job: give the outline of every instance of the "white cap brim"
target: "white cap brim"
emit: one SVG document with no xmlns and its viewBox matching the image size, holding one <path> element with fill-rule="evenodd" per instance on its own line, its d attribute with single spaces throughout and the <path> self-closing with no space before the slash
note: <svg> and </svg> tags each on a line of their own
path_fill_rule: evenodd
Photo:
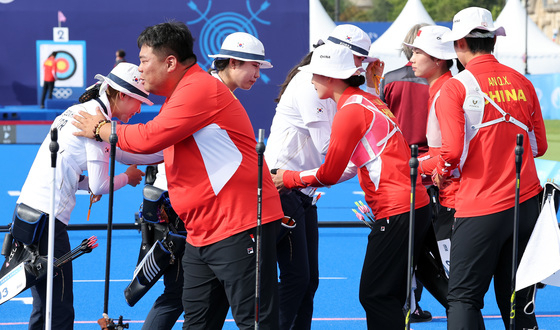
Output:
<svg viewBox="0 0 560 330">
<path fill-rule="evenodd" d="M 458 29 L 456 28 L 450 31 L 443 34 L 442 37 L 442 42 L 456 41 L 463 38 L 469 34 L 473 30 L 478 29 L 487 31 L 491 32 L 495 32 L 495 36 L 506 36 L 505 30 L 502 26 L 491 29 L 481 26 L 476 26 L 471 28 L 467 27 L 460 28 Z"/>
<path fill-rule="evenodd" d="M 103 83 L 107 84 L 116 90 L 125 94 L 144 103 L 148 105 L 153 105 L 153 102 L 151 101 L 147 98 L 137 94 L 123 87 L 112 80 L 111 79 L 100 74 L 97 74 L 94 78 L 102 82 Z M 106 89 L 104 88 L 100 88 L 100 91 L 104 91 Z M 131 88 L 136 88 L 133 86 L 131 86 Z"/>
<path fill-rule="evenodd" d="M 217 55 L 207 55 L 211 58 L 218 59 L 228 59 L 230 58 L 246 62 L 257 62 L 260 64 L 260 68 L 262 69 L 266 69 L 273 68 L 273 65 L 269 62 L 265 60 L 259 60 L 244 58 L 235 56 L 227 55 L 215 54 Z"/>
<path fill-rule="evenodd" d="M 457 58 L 457 55 L 455 51 L 453 51 L 449 50 L 449 51 L 441 49 L 437 50 L 429 49 L 429 47 L 424 47 L 420 44 L 416 45 L 403 42 L 404 45 L 411 48 L 416 48 L 421 50 L 427 54 L 435 58 L 442 60 L 449 60 Z"/>
<path fill-rule="evenodd" d="M 369 55 L 367 56 L 366 57 L 363 62 L 365 63 L 369 63 L 374 62 L 378 60 L 378 58 L 374 57 L 370 57 Z M 362 55 L 357 55 L 360 56 L 364 56 Z"/>
</svg>

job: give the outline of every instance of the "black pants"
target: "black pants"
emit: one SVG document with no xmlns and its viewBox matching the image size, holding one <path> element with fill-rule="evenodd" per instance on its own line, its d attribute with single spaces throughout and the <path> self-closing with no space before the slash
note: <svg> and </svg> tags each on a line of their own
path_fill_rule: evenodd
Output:
<svg viewBox="0 0 560 330">
<path fill-rule="evenodd" d="M 42 94 L 41 101 L 40 105 L 43 106 L 45 105 L 45 99 L 48 92 L 48 98 L 51 99 L 52 99 L 53 90 L 54 90 L 55 83 L 53 80 L 52 82 L 44 81 L 43 84 Z"/>
<path fill-rule="evenodd" d="M 310 329 L 313 315 L 313 300 L 319 284 L 318 255 L 318 226 L 317 207 L 311 203 L 313 198 L 295 190 L 289 194 L 281 195 L 282 207 L 285 215 L 291 216 L 296 222 L 296 226 L 285 235 L 286 228 L 282 227 L 279 233 L 282 237 L 277 246 L 278 264 L 280 272 L 280 281 L 278 285 L 279 295 L 279 305 L 280 329 Z"/>
<path fill-rule="evenodd" d="M 233 317 L 239 329 L 254 329 L 255 323 L 256 245 L 256 227 L 235 235 L 213 244 L 201 247 L 194 247 L 187 242 L 182 261 L 184 273 L 183 298 L 183 306 L 185 310 L 185 322 L 182 329 L 198 329 L 203 330 L 222 329 L 230 305 Z M 278 329 L 278 305 L 276 243 L 276 237 L 281 221 L 275 221 L 262 226 L 261 263 L 259 268 L 261 277 L 260 284 L 260 301 L 259 316 L 261 329 Z"/>
<path fill-rule="evenodd" d="M 74 316 L 73 297 L 73 285 L 72 262 L 70 261 L 61 267 L 61 273 L 54 277 L 53 281 L 52 302 L 52 329 L 73 329 Z M 44 329 L 46 308 L 46 291 L 47 283 L 46 278 L 30 288 L 33 299 L 33 307 L 29 322 L 29 330 L 40 330 Z M 55 226 L 54 258 L 58 258 L 71 250 L 65 223 L 55 220 Z M 39 251 L 40 255 L 46 256 L 48 251 L 48 228 L 46 224 L 39 246 Z"/>
<path fill-rule="evenodd" d="M 484 329 L 484 325 L 481 310 L 484 306 L 484 298 L 493 277 L 497 304 L 500 310 L 504 324 L 507 328 L 509 324 L 511 288 L 512 252 L 512 240 L 514 213 L 514 207 L 507 210 L 489 215 L 466 218 L 457 218 L 454 225 L 452 237 L 448 302 L 448 329 Z M 539 214 L 538 196 L 536 196 L 520 204 L 519 208 L 520 216 L 518 242 L 518 263 L 525 249 Z M 534 314 L 528 315 L 523 312 L 523 308 L 527 305 L 529 288 L 516 292 L 516 329 L 532 328 L 538 325 Z"/>
<path fill-rule="evenodd" d="M 405 326 L 403 307 L 406 300 L 408 252 L 409 211 L 386 219 L 379 219 L 374 223 L 373 228 L 368 237 L 368 243 L 361 276 L 359 294 L 361 303 L 366 312 L 368 329 L 393 330 L 402 330 Z M 416 264 L 418 249 L 423 243 L 423 239 L 431 223 L 429 205 L 416 210 L 415 216 L 414 247 L 414 261 Z"/>
</svg>

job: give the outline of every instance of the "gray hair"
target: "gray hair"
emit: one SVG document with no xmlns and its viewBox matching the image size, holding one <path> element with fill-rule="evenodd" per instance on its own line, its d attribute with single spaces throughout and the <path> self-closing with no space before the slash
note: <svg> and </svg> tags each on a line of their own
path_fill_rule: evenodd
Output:
<svg viewBox="0 0 560 330">
<path fill-rule="evenodd" d="M 412 44 L 417 35 L 419 30 L 424 26 L 427 26 L 431 24 L 423 23 L 418 23 L 420 24 L 415 24 L 408 32 L 403 41 L 405 43 Z M 409 47 L 403 44 L 402 45 L 401 50 L 405 55 L 408 61 L 409 60 L 410 60 L 413 54 L 412 53 L 412 48 Z"/>
</svg>

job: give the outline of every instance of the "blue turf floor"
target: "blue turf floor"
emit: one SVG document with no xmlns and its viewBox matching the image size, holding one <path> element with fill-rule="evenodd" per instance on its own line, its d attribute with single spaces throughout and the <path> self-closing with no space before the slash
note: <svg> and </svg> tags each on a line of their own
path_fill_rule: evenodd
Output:
<svg viewBox="0 0 560 330">
<path fill-rule="evenodd" d="M 314 318 L 312 329 L 366 329 L 365 314 L 358 300 L 358 288 L 361 269 L 369 229 L 365 228 L 320 228 L 320 284 L 316 295 Z M 159 281 L 133 309 L 125 303 L 123 292 L 130 280 L 136 263 L 141 235 L 135 230 L 114 230 L 112 237 L 109 314 L 112 319 L 122 315 L 129 324 L 129 329 L 139 329 L 153 302 L 163 289 L 163 284 Z M 107 235 L 104 231 L 70 231 L 71 245 L 76 246 L 83 239 L 93 235 L 98 237 L 99 247 L 90 254 L 81 257 L 74 262 L 74 288 L 76 316 L 75 329 L 100 329 L 96 322 L 101 316 L 103 309 L 106 247 Z M 0 145 L 0 150 L 5 157 L 0 164 L 0 170 L 4 175 L 0 185 L 0 226 L 10 223 L 18 192 L 24 181 L 38 147 L 37 145 Z M 364 198 L 355 179 L 323 191 L 324 195 L 319 202 L 319 218 L 323 221 L 354 221 L 353 202 Z M 560 329 L 560 288 L 548 286 L 538 291 L 536 312 L 541 329 Z M 27 322 L 31 309 L 30 291 L 26 291 L 19 296 L 0 306 L 0 329 L 13 330 L 27 329 Z M 128 186 L 115 193 L 114 223 L 131 223 L 140 205 L 141 199 L 141 186 L 134 188 Z M 421 303 L 422 308 L 431 312 L 435 318 L 432 322 L 412 325 L 412 329 L 446 329 L 445 309 L 425 290 Z M 487 329 L 504 329 L 491 288 L 487 295 L 483 312 Z M 86 223 L 89 200 L 87 195 L 79 195 L 71 223 L 75 224 Z M 89 223 L 97 224 L 106 223 L 108 208 L 106 195 L 101 201 L 93 206 Z M 237 329 L 229 314 L 224 329 Z M 116 172 L 121 173 L 126 167 L 118 165 Z M 183 323 L 179 322 L 173 329 L 181 329 Z M 4 240 L 1 234 L 0 243 Z"/>
</svg>

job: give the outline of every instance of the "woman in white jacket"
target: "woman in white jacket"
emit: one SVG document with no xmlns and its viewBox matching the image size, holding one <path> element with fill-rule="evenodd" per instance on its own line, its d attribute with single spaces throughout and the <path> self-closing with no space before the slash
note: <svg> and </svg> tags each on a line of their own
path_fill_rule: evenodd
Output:
<svg viewBox="0 0 560 330">
<path fill-rule="evenodd" d="M 73 135 L 78 129 L 70 123 L 72 116 L 83 109 L 94 115 L 97 107 L 102 109 L 108 120 L 114 117 L 126 123 L 135 114 L 140 112 L 141 103 L 154 104 L 146 98 L 150 95 L 143 88 L 137 66 L 129 63 L 120 63 L 107 76 L 95 75 L 100 82 L 89 88 L 80 98 L 81 103 L 70 107 L 55 119 L 51 128 L 58 128 L 58 141 L 59 147 L 56 168 L 56 190 L 54 195 L 56 220 L 55 229 L 54 258 L 58 258 L 70 250 L 70 244 L 66 228 L 76 201 L 76 190 L 85 190 L 93 194 L 93 201 L 98 201 L 101 195 L 109 192 L 109 144 Z M 50 140 L 50 133 L 41 145 L 21 191 L 16 208 L 24 204 L 40 212 L 47 213 L 50 209 L 52 178 L 49 146 Z M 73 329 L 74 316 L 72 281 L 72 263 L 68 262 L 61 268 L 62 276 L 56 276 L 53 282 L 52 328 L 57 329 Z M 45 321 L 46 281 L 41 281 L 31 288 L 33 299 L 33 308 L 29 323 L 29 329 L 42 329 Z M 135 186 L 142 180 L 143 172 L 132 165 L 124 172 L 114 177 L 114 191 L 128 184 Z M 128 164 L 147 164 L 161 162 L 163 155 L 133 155 L 117 150 L 117 161 Z M 39 255 L 46 255 L 48 237 L 46 225 L 38 241 Z M 98 126 L 108 123 L 103 120 Z M 87 170 L 88 176 L 82 174 Z"/>
</svg>

